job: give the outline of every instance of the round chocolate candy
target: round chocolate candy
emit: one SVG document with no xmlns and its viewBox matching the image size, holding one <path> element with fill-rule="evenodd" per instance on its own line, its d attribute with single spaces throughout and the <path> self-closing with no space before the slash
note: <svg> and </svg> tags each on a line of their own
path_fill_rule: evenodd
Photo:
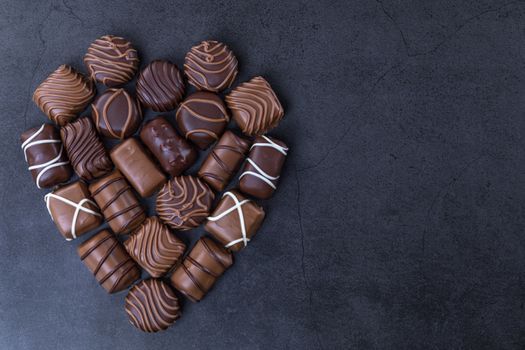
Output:
<svg viewBox="0 0 525 350">
<path fill-rule="evenodd" d="M 110 35 L 104 35 L 91 44 L 84 58 L 84 62 L 92 78 L 97 81 L 107 86 L 112 87 L 124 84 L 132 79 L 138 69 L 139 61 L 137 52 L 129 41 L 121 37 Z"/>
<path fill-rule="evenodd" d="M 198 89 L 216 92 L 223 90 L 231 86 L 238 72 L 238 61 L 229 48 L 223 43 L 209 40 L 201 42 L 199 45 L 192 47 L 185 57 L 184 71 L 190 83 Z"/>
<path fill-rule="evenodd" d="M 104 136 L 119 139 L 123 139 L 133 135 L 140 125 L 142 120 L 142 113 L 141 108 L 137 100 L 133 97 L 125 90 L 121 88 L 115 89 L 112 88 L 107 90 L 96 99 L 92 104 L 92 117 L 98 132 Z"/>
<path fill-rule="evenodd" d="M 193 142 L 201 149 L 205 149 L 220 137 L 229 121 L 229 116 L 225 106 L 221 98 L 212 92 L 198 91 L 186 98 L 181 104 L 176 114 L 176 121 L 179 129 L 184 136 Z"/>
<path fill-rule="evenodd" d="M 139 75 L 136 87 L 137 96 L 142 105 L 157 112 L 165 112 L 175 109 L 182 98 L 184 94 L 184 84 L 180 73 L 176 65 L 168 61 L 162 60 L 155 60 L 146 66 Z"/>
</svg>

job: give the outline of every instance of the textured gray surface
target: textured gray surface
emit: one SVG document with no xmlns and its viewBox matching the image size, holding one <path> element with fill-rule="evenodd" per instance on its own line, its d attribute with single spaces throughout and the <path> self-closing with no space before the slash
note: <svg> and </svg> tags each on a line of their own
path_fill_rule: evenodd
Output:
<svg viewBox="0 0 525 350">
<path fill-rule="evenodd" d="M 270 2 L 118 1 L 62 1 L 47 2 L 33 1 L 3 1 L 0 7 L 0 68 L 1 144 L 0 299 L 0 349 L 390 349 L 525 348 L 524 276 L 525 128 L 525 3 L 521 1 L 404 1 Z M 241 63 L 239 82 L 261 73 L 270 80 L 285 104 L 286 118 L 273 134 L 287 141 L 292 149 L 277 194 L 265 204 L 269 216 L 252 245 L 237 256 L 236 262 L 201 304 L 185 303 L 183 319 L 167 331 L 156 335 L 142 334 L 129 325 L 122 306 L 125 293 L 108 296 L 79 261 L 74 244 L 63 241 L 48 216 L 41 198 L 45 192 L 35 189 L 26 170 L 18 140 L 19 133 L 46 120 L 29 99 L 35 87 L 62 62 L 84 70 L 80 59 L 91 41 L 106 32 L 130 37 L 139 49 L 143 62 L 166 57 L 181 65 L 185 52 L 201 39 L 216 38 L 229 44 Z"/>
</svg>

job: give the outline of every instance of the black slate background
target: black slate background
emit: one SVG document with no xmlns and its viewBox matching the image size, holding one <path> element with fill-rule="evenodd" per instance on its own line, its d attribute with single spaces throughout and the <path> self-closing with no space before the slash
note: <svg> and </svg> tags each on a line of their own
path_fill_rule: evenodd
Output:
<svg viewBox="0 0 525 350">
<path fill-rule="evenodd" d="M 525 348 L 524 276 L 525 124 L 525 3 L 521 1 L 291 1 L 23 1 L 2 1 L 0 8 L 0 100 L 2 125 L 0 129 L 0 349 L 513 349 Z M 235 52 L 240 62 L 239 83 L 259 74 L 266 76 L 285 104 L 286 117 L 272 135 L 282 138 L 292 147 L 277 194 L 264 204 L 269 216 L 250 247 L 236 256 L 236 262 L 201 304 L 184 303 L 184 317 L 165 333 L 146 335 L 130 326 L 123 308 L 125 293 L 108 296 L 78 259 L 75 248 L 86 236 L 73 243 L 64 242 L 49 218 L 42 198 L 45 192 L 35 188 L 26 169 L 18 138 L 20 133 L 47 120 L 30 100 L 34 88 L 59 65 L 66 62 L 84 71 L 81 59 L 91 41 L 107 32 L 132 38 L 144 63 L 156 58 L 169 58 L 181 66 L 185 52 L 202 39 L 213 38 L 226 42 Z M 188 241 L 203 233 L 200 229 L 184 235 Z"/>
</svg>

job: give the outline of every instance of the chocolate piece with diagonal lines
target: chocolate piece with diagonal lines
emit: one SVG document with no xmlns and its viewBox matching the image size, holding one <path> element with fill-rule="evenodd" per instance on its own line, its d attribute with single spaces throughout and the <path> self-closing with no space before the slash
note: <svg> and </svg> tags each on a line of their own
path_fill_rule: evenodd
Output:
<svg viewBox="0 0 525 350">
<path fill-rule="evenodd" d="M 141 72 L 137 80 L 136 89 L 137 96 L 142 105 L 157 112 L 166 112 L 175 109 L 182 98 L 185 90 L 182 78 L 177 66 L 169 61 L 163 60 L 155 60 L 148 64 Z"/>
</svg>

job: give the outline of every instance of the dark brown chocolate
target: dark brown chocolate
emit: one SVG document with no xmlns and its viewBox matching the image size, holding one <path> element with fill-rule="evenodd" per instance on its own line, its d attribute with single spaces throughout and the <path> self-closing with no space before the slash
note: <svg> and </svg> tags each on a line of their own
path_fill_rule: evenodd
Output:
<svg viewBox="0 0 525 350">
<path fill-rule="evenodd" d="M 160 60 L 155 60 L 146 66 L 140 73 L 137 81 L 136 90 L 137 96 L 142 105 L 157 112 L 166 112 L 175 109 L 182 98 L 184 94 L 184 84 L 180 73 L 176 65 L 168 61 Z"/>
</svg>

